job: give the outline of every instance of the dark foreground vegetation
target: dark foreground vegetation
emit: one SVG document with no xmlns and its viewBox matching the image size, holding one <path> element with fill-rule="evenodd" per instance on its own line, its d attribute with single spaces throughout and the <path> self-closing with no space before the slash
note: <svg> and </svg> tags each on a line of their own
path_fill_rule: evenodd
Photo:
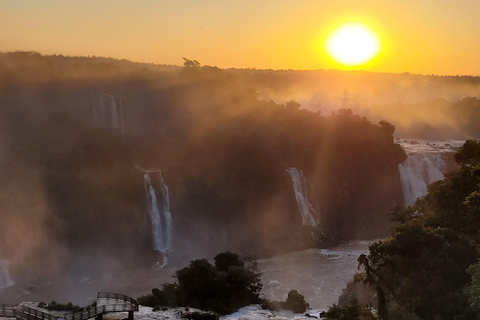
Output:
<svg viewBox="0 0 480 320">
<path fill-rule="evenodd" d="M 163 284 L 161 289 L 156 288 L 152 290 L 152 294 L 139 297 L 138 302 L 142 305 L 153 307 L 157 309 L 164 307 L 192 307 L 216 312 L 221 315 L 233 313 L 242 307 L 254 304 L 260 304 L 266 308 L 279 310 L 284 309 L 299 313 L 305 312 L 309 305 L 297 290 L 291 290 L 285 302 L 271 302 L 259 296 L 262 288 L 261 277 L 255 261 L 247 259 L 241 260 L 238 255 L 230 252 L 224 252 L 215 256 L 213 265 L 205 259 L 192 260 L 188 266 L 176 271 L 174 277 L 176 282 Z"/>
<path fill-rule="evenodd" d="M 401 319 L 448 320 L 460 319 L 469 320 L 479 319 L 480 309 L 480 151 L 480 140 L 468 140 L 458 152 L 455 157 L 461 168 L 444 179 L 431 185 L 427 195 L 408 208 L 396 207 L 389 215 L 395 224 L 392 236 L 388 239 L 376 242 L 370 248 L 370 254 L 360 256 L 359 261 L 364 273 L 356 276 L 356 281 L 367 284 L 376 291 L 378 314 L 380 319 L 403 320 Z M 341 308 L 334 306 L 329 312 L 332 318 L 351 309 L 352 305 Z M 346 318 L 339 319 L 361 319 L 356 317 Z"/>
<path fill-rule="evenodd" d="M 80 306 L 76 305 L 75 306 L 72 302 L 64 303 L 57 303 L 57 302 L 53 300 L 48 304 L 41 303 L 40 302 L 39 307 L 43 307 L 48 310 L 57 311 L 71 311 L 80 309 Z"/>
<path fill-rule="evenodd" d="M 329 320 L 374 320 L 378 319 L 376 315 L 372 311 L 372 309 L 368 308 L 361 304 L 356 300 L 352 300 L 350 303 L 342 307 L 335 305 L 329 308 L 328 312 L 322 312 L 321 316 Z"/>
<path fill-rule="evenodd" d="M 264 299 L 263 303 L 263 307 L 272 311 L 289 310 L 295 313 L 304 313 L 309 307 L 309 303 L 306 302 L 304 296 L 294 289 L 292 289 L 288 294 L 285 301 L 269 301 Z"/>
</svg>

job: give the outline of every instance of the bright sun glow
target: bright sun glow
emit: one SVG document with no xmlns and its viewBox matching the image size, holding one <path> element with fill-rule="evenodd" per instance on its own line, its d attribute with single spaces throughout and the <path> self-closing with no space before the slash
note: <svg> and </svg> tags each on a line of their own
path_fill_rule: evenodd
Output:
<svg viewBox="0 0 480 320">
<path fill-rule="evenodd" d="M 333 31 L 328 37 L 325 44 L 326 52 L 336 61 L 346 66 L 354 66 L 364 64 L 368 62 L 376 56 L 380 50 L 380 41 L 376 34 L 370 29 L 364 25 L 360 24 L 346 24 Z"/>
</svg>

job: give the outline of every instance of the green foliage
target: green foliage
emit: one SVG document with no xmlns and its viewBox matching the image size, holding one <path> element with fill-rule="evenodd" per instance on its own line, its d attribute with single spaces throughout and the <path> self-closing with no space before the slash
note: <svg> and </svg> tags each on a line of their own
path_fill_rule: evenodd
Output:
<svg viewBox="0 0 480 320">
<path fill-rule="evenodd" d="M 480 140 L 467 140 L 465 143 L 456 154 L 455 159 L 458 163 L 462 165 L 472 163 L 476 163 L 480 162 Z"/>
<path fill-rule="evenodd" d="M 384 120 L 383 120 L 379 122 L 379 125 L 382 130 L 385 134 L 386 136 L 390 138 L 391 136 L 393 139 L 393 135 L 395 131 L 395 126 L 392 124 Z"/>
<path fill-rule="evenodd" d="M 328 311 L 321 315 L 327 319 L 338 320 L 373 320 L 377 319 L 372 313 L 370 309 L 368 309 L 363 306 L 358 304 L 358 301 L 354 300 L 351 303 L 343 307 L 338 306 L 334 304 L 334 305 L 330 307 Z"/>
<path fill-rule="evenodd" d="M 288 293 L 286 301 L 270 301 L 264 298 L 260 303 L 263 309 L 267 309 L 273 311 L 289 310 L 295 313 L 303 313 L 309 308 L 309 304 L 305 300 L 304 296 L 296 290 L 293 289 Z"/>
<path fill-rule="evenodd" d="M 148 295 L 144 295 L 137 298 L 138 303 L 141 305 L 150 307 L 154 308 L 157 304 L 157 299 L 155 295 L 154 294 L 150 294 Z"/>
<path fill-rule="evenodd" d="M 235 311 L 239 308 L 254 303 L 260 303 L 259 293 L 262 287 L 260 280 L 261 275 L 255 262 L 246 260 L 247 264 L 241 260 L 237 254 L 227 252 L 215 255 L 215 266 L 205 259 L 192 260 L 189 265 L 175 272 L 176 284 L 163 284 L 162 289 L 152 289 L 152 295 L 139 297 L 139 303 L 148 306 L 162 305 L 171 306 L 189 306 L 201 309 L 214 311 L 220 314 L 227 314 Z"/>
<path fill-rule="evenodd" d="M 210 312 L 201 312 L 195 311 L 197 312 L 184 312 L 182 315 L 182 317 L 187 319 L 194 320 L 217 320 L 220 318 L 219 317 L 216 313 Z"/>
<path fill-rule="evenodd" d="M 183 56 L 184 64 L 184 68 L 196 68 L 200 67 L 200 63 L 196 60 L 191 60 L 184 57 Z"/>
<path fill-rule="evenodd" d="M 215 256 L 214 260 L 215 262 L 215 268 L 220 271 L 227 271 L 231 267 L 244 267 L 244 262 L 240 260 L 239 256 L 233 253 L 226 251 L 228 252 L 221 253 Z"/>
<path fill-rule="evenodd" d="M 476 267 L 472 266 L 468 270 L 471 276 L 464 271 L 476 262 L 480 255 L 480 213 L 477 196 L 480 183 L 479 159 L 465 155 L 477 154 L 480 150 L 480 144 L 470 141 L 457 153 L 457 158 L 461 160 L 462 167 L 444 179 L 430 186 L 427 196 L 419 200 L 411 207 L 403 209 L 396 206 L 390 216 L 397 224 L 391 238 L 374 243 L 370 248 L 370 255 L 359 257 L 359 263 L 365 270 L 365 281 L 375 285 L 377 290 L 379 315 L 381 319 L 392 318 L 395 311 L 399 314 L 413 314 L 426 320 L 441 316 L 446 319 L 463 316 L 467 319 L 473 315 L 475 303 L 475 295 Z"/>
<path fill-rule="evenodd" d="M 294 312 L 295 313 L 304 313 L 310 305 L 305 301 L 305 297 L 296 290 L 291 290 L 288 294 L 287 298 L 285 302 L 284 307 L 286 310 L 290 310 Z"/>
<path fill-rule="evenodd" d="M 467 269 L 467 273 L 471 276 L 471 281 L 464 289 L 465 294 L 467 295 L 470 306 L 474 311 L 479 312 L 480 310 L 480 261 L 478 264 L 472 265 Z"/>
<path fill-rule="evenodd" d="M 351 303 L 351 301 L 358 301 L 358 304 L 363 305 L 367 305 L 376 308 L 378 307 L 377 299 L 377 295 L 375 287 L 365 282 L 367 277 L 365 273 L 356 273 L 354 277 L 353 281 L 349 282 L 346 287 L 343 291 L 338 300 L 338 305 L 342 307 L 347 305 Z"/>
<path fill-rule="evenodd" d="M 53 300 L 52 302 L 48 304 L 45 308 L 48 310 L 61 311 L 71 311 L 80 309 L 80 306 L 77 305 L 73 305 L 72 301 L 65 304 L 59 303 Z"/>
</svg>

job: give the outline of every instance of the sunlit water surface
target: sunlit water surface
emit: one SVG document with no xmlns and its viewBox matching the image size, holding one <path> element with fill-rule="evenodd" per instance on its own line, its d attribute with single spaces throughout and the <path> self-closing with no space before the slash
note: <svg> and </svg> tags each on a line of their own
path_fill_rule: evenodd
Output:
<svg viewBox="0 0 480 320">
<path fill-rule="evenodd" d="M 305 296 L 312 309 L 325 309 L 338 301 L 338 298 L 348 282 L 352 280 L 353 275 L 358 271 L 358 264 L 357 260 L 360 254 L 364 253 L 368 254 L 368 246 L 373 242 L 369 241 L 357 241 L 329 249 L 310 249 L 303 251 L 294 252 L 259 261 L 259 267 L 263 274 L 262 281 L 264 285 L 263 292 L 266 298 L 273 300 L 285 300 L 289 291 L 295 289 Z"/>
</svg>

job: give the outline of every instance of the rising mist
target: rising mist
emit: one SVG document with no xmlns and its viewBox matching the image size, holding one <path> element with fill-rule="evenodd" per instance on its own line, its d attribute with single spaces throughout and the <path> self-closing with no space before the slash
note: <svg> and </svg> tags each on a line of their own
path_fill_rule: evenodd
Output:
<svg viewBox="0 0 480 320">
<path fill-rule="evenodd" d="M 1 188 L 0 260 L 7 260 L 16 286 L 5 291 L 13 301 L 20 287 L 35 293 L 36 287 L 59 280 L 72 285 L 50 292 L 81 301 L 86 293 L 75 293 L 75 284 L 82 279 L 85 284 L 98 283 L 97 287 L 125 281 L 128 270 L 150 267 L 163 258 L 155 249 L 144 178 L 144 168 L 158 168 L 169 191 L 173 225 L 172 246 L 168 258 L 170 267 L 181 266 L 193 258 L 210 257 L 221 251 L 230 250 L 254 257 L 262 257 L 312 247 L 322 247 L 353 239 L 370 239 L 387 236 L 390 226 L 386 214 L 394 205 L 404 203 L 398 167 L 407 155 L 394 140 L 394 134 L 416 138 L 417 132 L 409 127 L 409 117 L 417 117 L 417 110 L 436 115 L 421 118 L 419 126 L 435 126 L 417 137 L 441 138 L 451 134 L 466 136 L 476 134 L 477 127 L 460 124 L 472 118 L 451 117 L 459 110 L 475 110 L 478 100 L 473 96 L 479 83 L 477 78 L 459 78 L 452 84 L 451 78 L 325 71 L 306 72 L 286 71 L 222 70 L 186 59 L 183 67 L 146 65 L 110 59 L 45 56 L 32 52 L 0 54 L 0 118 L 2 131 L 0 164 Z M 288 167 L 302 172 L 314 223 L 302 223 L 302 214 Z M 398 115 L 386 106 L 398 104 L 401 100 L 411 112 Z M 145 289 L 124 285 L 121 290 L 139 292 Z M 434 98 L 454 101 L 424 102 Z M 440 98 L 433 95 L 442 87 Z M 414 93 L 419 82 L 425 83 Z"/>
</svg>

